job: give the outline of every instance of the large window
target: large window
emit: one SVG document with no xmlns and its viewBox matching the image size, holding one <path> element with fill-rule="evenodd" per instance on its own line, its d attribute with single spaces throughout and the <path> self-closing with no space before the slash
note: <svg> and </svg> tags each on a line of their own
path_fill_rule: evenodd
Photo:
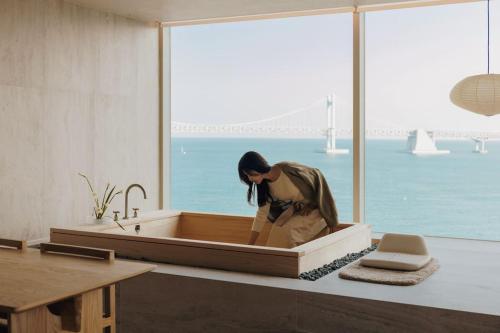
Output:
<svg viewBox="0 0 500 333">
<path fill-rule="evenodd" d="M 319 16 L 171 28 L 172 74 L 172 205 L 175 209 L 252 215 L 256 210 L 245 202 L 245 188 L 238 180 L 237 163 L 241 155 L 248 150 L 258 150 L 272 163 L 284 160 L 293 160 L 322 169 L 334 193 L 342 220 L 351 222 L 353 197 L 352 178 L 352 14 L 336 14 Z M 373 225 L 375 231 L 418 233 L 432 235 L 500 240 L 500 117 L 488 118 L 473 114 L 454 106 L 449 99 L 450 90 L 462 77 L 486 72 L 486 4 L 482 2 L 366 13 L 366 182 L 366 222 Z M 500 27 L 494 24 L 500 20 L 500 1 L 491 1 L 491 72 L 500 69 Z M 336 148 L 349 149 L 349 154 L 325 154 L 327 132 L 334 136 Z M 333 116 L 334 122 L 328 122 L 328 111 Z M 327 101 L 332 94 L 333 104 Z"/>
<path fill-rule="evenodd" d="M 366 13 L 366 125 L 368 129 L 366 147 L 366 221 L 374 226 L 375 231 L 420 233 L 430 235 L 500 240 L 500 141 L 494 141 L 500 131 L 500 118 L 488 118 L 471 113 L 454 106 L 449 99 L 450 89 L 465 76 L 486 73 L 486 3 L 475 3 Z M 500 70 L 500 26 L 494 24 L 500 16 L 500 2 L 492 2 L 492 15 L 491 48 L 493 70 Z M 475 152 L 476 146 L 474 139 L 486 139 L 486 153 Z M 431 155 L 425 151 L 436 146 L 437 154 Z"/>
<path fill-rule="evenodd" d="M 341 219 L 347 221 L 352 220 L 352 77 L 352 14 L 338 14 L 282 19 L 177 27 L 171 28 L 172 76 L 172 205 L 173 209 L 252 215 L 257 210 L 246 203 L 246 187 L 238 180 L 237 163 L 244 152 L 252 150 L 262 153 L 270 163 L 289 160 L 320 168 L 325 175 L 335 195 Z M 329 110 L 334 117 L 329 127 L 335 127 L 336 149 L 350 149 L 350 154 L 329 154 L 325 152 Z M 326 101 L 331 94 L 333 101 Z"/>
</svg>

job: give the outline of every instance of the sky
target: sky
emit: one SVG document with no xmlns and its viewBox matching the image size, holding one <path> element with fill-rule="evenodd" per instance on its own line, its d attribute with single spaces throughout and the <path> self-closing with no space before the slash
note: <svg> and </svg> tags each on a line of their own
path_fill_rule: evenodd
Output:
<svg viewBox="0 0 500 333">
<path fill-rule="evenodd" d="M 352 13 L 341 14 L 188 26 L 172 28 L 172 119 L 176 121 L 209 124 L 231 124 L 268 118 L 311 105 L 335 93 L 337 129 L 352 129 Z M 470 3 L 366 13 L 366 128 L 411 128 L 500 131 L 500 115 L 488 118 L 458 108 L 449 101 L 449 93 L 455 84 L 466 76 L 486 73 L 487 47 L 486 2 Z M 490 6 L 490 72 L 500 73 L 500 0 L 492 0 Z M 310 109 L 310 120 L 323 127 L 326 114 L 324 104 L 320 102 Z"/>
</svg>

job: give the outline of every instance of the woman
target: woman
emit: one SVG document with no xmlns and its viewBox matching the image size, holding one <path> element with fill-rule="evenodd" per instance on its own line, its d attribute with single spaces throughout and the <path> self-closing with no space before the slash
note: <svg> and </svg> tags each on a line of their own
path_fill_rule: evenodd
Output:
<svg viewBox="0 0 500 333">
<path fill-rule="evenodd" d="M 266 246 L 292 248 L 333 231 L 338 224 L 337 212 L 333 198 L 324 177 L 318 169 L 312 168 L 292 162 L 283 162 L 270 166 L 264 158 L 256 152 L 251 151 L 244 154 L 238 164 L 239 179 L 248 186 L 247 199 L 251 205 L 253 198 L 257 197 L 258 210 L 253 223 L 249 244 L 254 245 L 265 223 L 272 223 L 271 229 Z"/>
</svg>

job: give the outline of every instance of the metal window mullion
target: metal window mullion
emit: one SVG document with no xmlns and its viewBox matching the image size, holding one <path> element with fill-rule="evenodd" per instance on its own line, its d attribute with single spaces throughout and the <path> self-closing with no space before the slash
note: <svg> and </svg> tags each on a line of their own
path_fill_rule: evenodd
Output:
<svg viewBox="0 0 500 333">
<path fill-rule="evenodd" d="M 160 24 L 159 27 L 159 142 L 159 209 L 167 209 L 171 208 L 171 28 Z"/>
<path fill-rule="evenodd" d="M 353 222 L 365 223 L 365 13 L 354 12 L 353 15 Z"/>
</svg>

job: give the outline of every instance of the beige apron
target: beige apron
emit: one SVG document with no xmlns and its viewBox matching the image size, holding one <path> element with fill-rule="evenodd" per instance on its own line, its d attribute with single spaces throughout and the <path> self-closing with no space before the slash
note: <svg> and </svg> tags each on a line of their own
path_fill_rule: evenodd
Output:
<svg viewBox="0 0 500 333">
<path fill-rule="evenodd" d="M 317 237 L 327 233 L 326 223 L 320 214 L 318 209 L 314 209 L 308 216 L 294 215 L 282 226 L 272 224 L 268 239 L 265 246 L 287 248 L 291 248 L 309 241 Z M 304 198 L 299 190 L 284 172 L 281 172 L 277 180 L 273 182 L 269 182 L 270 194 L 276 199 L 282 200 L 303 201 Z M 265 223 L 270 223 L 267 219 L 267 214 L 270 205 L 267 204 L 259 208 L 253 223 L 252 230 L 260 232 Z"/>
</svg>

